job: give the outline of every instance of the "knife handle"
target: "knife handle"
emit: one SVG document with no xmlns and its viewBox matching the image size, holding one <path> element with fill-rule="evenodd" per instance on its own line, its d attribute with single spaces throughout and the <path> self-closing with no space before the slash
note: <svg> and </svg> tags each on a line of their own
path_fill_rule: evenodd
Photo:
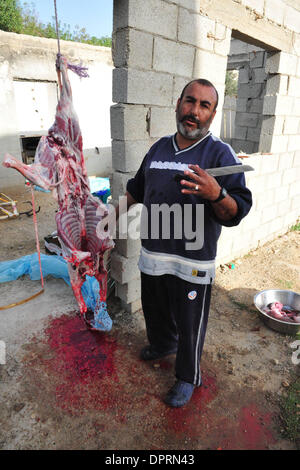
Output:
<svg viewBox="0 0 300 470">
<path fill-rule="evenodd" d="M 183 174 L 178 174 L 180 173 L 176 174 L 175 174 L 173 178 L 176 182 L 180 183 L 180 181 L 184 179 L 184 180 L 195 183 L 195 181 L 189 177 Z"/>
</svg>

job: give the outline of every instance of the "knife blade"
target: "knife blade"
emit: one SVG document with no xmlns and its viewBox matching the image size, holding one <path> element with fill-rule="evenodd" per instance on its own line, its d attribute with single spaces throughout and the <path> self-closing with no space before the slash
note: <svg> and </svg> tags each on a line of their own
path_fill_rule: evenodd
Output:
<svg viewBox="0 0 300 470">
<path fill-rule="evenodd" d="M 248 171 L 254 171 L 254 168 L 249 165 L 245 165 L 241 164 L 243 165 L 237 165 L 221 167 L 208 169 L 204 170 L 212 176 L 222 176 L 231 174 L 235 174 Z"/>
<path fill-rule="evenodd" d="M 236 174 L 248 171 L 254 171 L 254 168 L 249 165 L 245 165 L 241 164 L 242 165 L 237 165 L 221 167 L 215 168 L 205 169 L 206 172 L 215 177 L 227 175 L 232 174 Z M 174 177 L 175 182 L 176 181 L 180 181 L 184 179 L 188 181 L 190 180 L 186 175 L 177 173 Z"/>
</svg>

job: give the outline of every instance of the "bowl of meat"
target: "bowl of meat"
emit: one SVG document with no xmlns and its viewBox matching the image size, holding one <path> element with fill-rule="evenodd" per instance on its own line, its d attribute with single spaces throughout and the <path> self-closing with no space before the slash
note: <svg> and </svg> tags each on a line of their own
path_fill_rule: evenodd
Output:
<svg viewBox="0 0 300 470">
<path fill-rule="evenodd" d="M 300 294 L 289 290 L 273 290 L 265 290 L 258 293 L 254 296 L 254 303 L 260 314 L 261 318 L 266 325 L 272 329 L 285 334 L 294 335 L 300 332 Z"/>
</svg>

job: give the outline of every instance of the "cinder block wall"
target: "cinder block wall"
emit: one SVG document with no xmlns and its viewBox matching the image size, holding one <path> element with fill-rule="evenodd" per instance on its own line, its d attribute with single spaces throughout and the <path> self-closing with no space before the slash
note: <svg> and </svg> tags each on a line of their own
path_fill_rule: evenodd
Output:
<svg viewBox="0 0 300 470">
<path fill-rule="evenodd" d="M 220 96 L 219 112 L 215 118 L 212 130 L 215 135 L 219 135 L 221 120 L 226 69 L 232 29 L 248 35 L 252 33 L 258 45 L 270 42 L 270 48 L 282 48 L 286 52 L 271 55 L 267 72 L 273 74 L 264 99 L 263 133 L 259 144 L 261 153 L 250 157 L 248 162 L 256 168 L 255 173 L 246 176 L 254 197 L 254 209 L 239 227 L 224 230 L 219 243 L 218 264 L 246 253 L 252 248 L 270 239 L 288 228 L 297 218 L 299 202 L 299 159 L 300 143 L 296 134 L 283 135 L 286 146 L 278 147 L 281 135 L 275 135 L 267 124 L 269 117 L 274 118 L 274 128 L 279 125 L 276 114 L 283 113 L 288 131 L 295 130 L 297 123 L 288 119 L 295 106 L 295 95 L 278 95 L 278 91 L 283 86 L 279 78 L 279 84 L 271 81 L 277 75 L 285 75 L 283 68 L 288 55 L 293 63 L 293 80 L 288 79 L 289 87 L 296 93 L 300 67 L 299 60 L 300 50 L 299 25 L 288 12 L 293 11 L 299 20 L 300 11 L 287 8 L 284 1 L 280 2 L 284 7 L 283 21 L 285 28 L 278 24 L 279 18 L 275 18 L 269 1 L 260 0 L 252 1 L 216 0 L 212 3 L 208 0 L 121 0 L 114 0 L 113 58 L 115 67 L 113 75 L 113 100 L 116 104 L 111 108 L 113 175 L 112 191 L 114 202 L 124 193 L 128 179 L 134 175 L 150 145 L 161 136 L 175 132 L 175 104 L 183 87 L 190 79 L 202 77 L 210 80 L 217 86 Z M 111 271 L 116 281 L 116 292 L 129 312 L 140 308 L 139 272 L 137 268 L 139 243 L 133 241 L 117 240 L 117 246 L 112 256 Z M 273 152 L 272 156 L 263 154 Z M 289 110 L 282 112 L 282 107 Z"/>
<path fill-rule="evenodd" d="M 243 68 L 239 70 L 238 91 L 237 101 L 236 122 L 234 136 L 232 140 L 232 146 L 236 152 L 254 153 L 258 151 L 261 129 L 263 104 L 266 88 L 267 75 L 265 69 L 267 56 L 267 52 L 260 50 L 261 51 L 250 52 L 248 61 Z"/>
</svg>

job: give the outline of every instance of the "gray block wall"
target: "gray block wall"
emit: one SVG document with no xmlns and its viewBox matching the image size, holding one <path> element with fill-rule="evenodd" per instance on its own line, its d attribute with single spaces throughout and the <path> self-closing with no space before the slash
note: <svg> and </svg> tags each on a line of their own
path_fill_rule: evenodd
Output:
<svg viewBox="0 0 300 470">
<path fill-rule="evenodd" d="M 200 77 L 210 79 L 216 86 L 220 95 L 220 110 L 223 103 L 227 57 L 229 51 L 231 33 L 229 28 L 199 13 L 199 2 L 187 1 L 172 2 L 157 0 L 149 0 L 145 2 L 135 0 L 114 1 L 113 59 L 115 67 L 113 74 L 113 101 L 118 103 L 111 108 L 112 158 L 114 171 L 112 187 L 112 195 L 115 202 L 125 190 L 127 181 L 138 169 L 150 146 L 162 136 L 176 132 L 175 107 L 183 87 L 191 79 Z M 140 284 L 137 266 L 139 247 L 137 242 L 128 241 L 126 246 L 126 241 L 117 241 L 117 247 L 112 256 L 112 274 L 116 281 L 116 292 L 129 312 L 140 307 Z M 221 111 L 214 121 L 214 133 L 220 135 Z"/>
<path fill-rule="evenodd" d="M 114 202 L 124 193 L 128 179 L 134 175 L 149 147 L 160 137 L 175 132 L 175 105 L 183 87 L 190 79 L 202 77 L 211 80 L 217 87 L 220 97 L 219 109 L 212 127 L 213 134 L 219 135 L 221 124 L 227 63 L 232 33 L 240 39 L 249 39 L 249 34 L 259 51 L 251 57 L 251 65 L 243 71 L 240 78 L 239 131 L 243 144 L 249 142 L 249 148 L 243 151 L 252 155 L 248 163 L 255 165 L 255 173 L 248 178 L 254 197 L 253 213 L 237 228 L 224 230 L 220 240 L 217 262 L 224 262 L 249 251 L 287 229 L 299 214 L 299 153 L 300 149 L 299 132 L 300 24 L 300 9 L 283 0 L 277 3 L 276 14 L 273 0 L 162 0 L 114 0 L 113 57 L 115 68 L 113 74 L 113 100 L 116 104 L 111 108 L 113 176 L 112 191 Z M 116 281 L 116 292 L 129 312 L 140 308 L 139 272 L 137 266 L 139 247 L 136 241 L 117 240 L 117 246 L 112 256 L 111 271 Z M 251 79 L 251 85 L 242 82 Z M 266 185 L 267 192 L 260 189 Z"/>
</svg>

